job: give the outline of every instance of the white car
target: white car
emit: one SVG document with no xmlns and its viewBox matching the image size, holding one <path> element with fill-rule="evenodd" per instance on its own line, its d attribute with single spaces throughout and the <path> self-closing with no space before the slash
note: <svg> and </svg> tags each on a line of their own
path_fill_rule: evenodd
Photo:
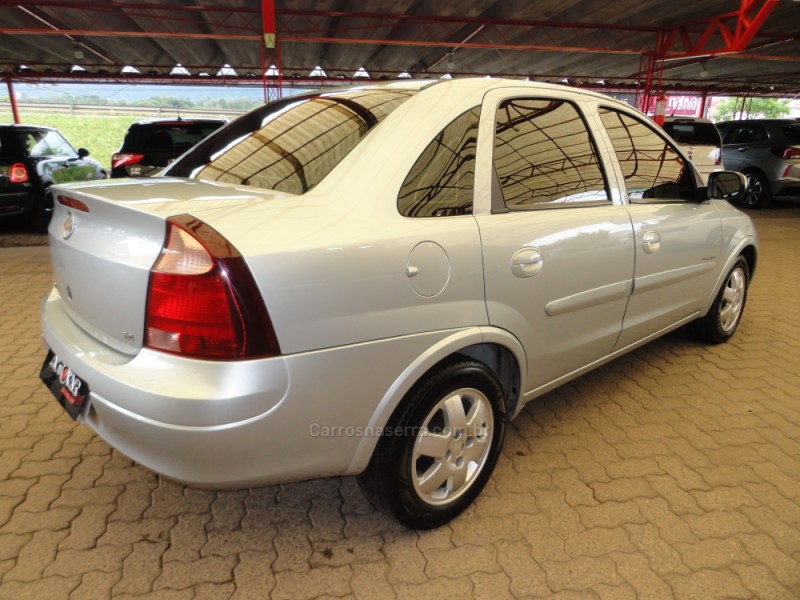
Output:
<svg viewBox="0 0 800 600">
<path fill-rule="evenodd" d="M 723 170 L 722 145 L 720 134 L 713 122 L 705 118 L 687 117 L 666 117 L 663 128 L 678 144 L 698 171 L 705 185 L 711 172 Z"/>
<path fill-rule="evenodd" d="M 40 375 L 69 414 L 132 459 L 168 477 L 207 487 L 249 486 L 331 475 L 357 475 L 367 495 L 406 525 L 432 528 L 456 516 L 481 492 L 499 456 L 506 422 L 538 395 L 686 323 L 708 342 L 724 342 L 738 328 L 756 261 L 758 237 L 750 219 L 726 201 L 743 192 L 744 176 L 729 172 L 712 173 L 706 189 L 680 149 L 642 114 L 605 96 L 557 86 L 505 80 L 377 83 L 305 94 L 268 104 L 221 128 L 173 164 L 162 177 L 60 186 L 49 234 L 55 285 L 41 305 L 43 337 L 49 351 Z"/>
</svg>

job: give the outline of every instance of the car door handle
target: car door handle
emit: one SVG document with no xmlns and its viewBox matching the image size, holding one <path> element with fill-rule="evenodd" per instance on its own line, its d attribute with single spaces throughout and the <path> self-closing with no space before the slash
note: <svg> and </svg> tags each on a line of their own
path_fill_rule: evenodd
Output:
<svg viewBox="0 0 800 600">
<path fill-rule="evenodd" d="M 650 254 L 654 253 L 658 251 L 660 247 L 660 236 L 657 231 L 652 230 L 645 233 L 643 237 L 643 249 L 645 253 Z"/>
<path fill-rule="evenodd" d="M 543 263 L 543 255 L 537 248 L 523 248 L 514 253 L 511 260 L 511 268 L 512 272 L 516 277 L 525 278 L 535 275 L 541 270 Z"/>
<path fill-rule="evenodd" d="M 747 148 L 745 147 L 740 147 L 736 149 L 738 152 L 742 152 L 742 153 L 747 151 Z"/>
</svg>

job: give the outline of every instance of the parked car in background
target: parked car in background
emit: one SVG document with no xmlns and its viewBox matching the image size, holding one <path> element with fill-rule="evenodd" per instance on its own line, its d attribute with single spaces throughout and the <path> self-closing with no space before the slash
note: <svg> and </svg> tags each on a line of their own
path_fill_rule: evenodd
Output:
<svg viewBox="0 0 800 600">
<path fill-rule="evenodd" d="M 106 171 L 100 163 L 89 157 L 89 151 L 83 148 L 76 149 L 56 130 L 48 127 L 25 125 L 0 125 L 0 217 L 23 216 L 36 230 L 45 231 L 54 205 L 50 188 L 51 184 L 107 178 Z"/>
<path fill-rule="evenodd" d="M 762 208 L 769 205 L 774 196 L 800 196 L 800 119 L 752 119 L 722 122 L 717 124 L 722 136 L 723 144 L 723 159 L 727 168 L 744 173 L 748 178 L 748 190 L 741 202 L 743 206 L 750 208 Z"/>
<path fill-rule="evenodd" d="M 703 118 L 677 117 L 665 117 L 663 128 L 680 146 L 686 153 L 689 159 L 698 171 L 702 178 L 705 184 L 711 172 L 723 170 L 722 151 L 722 145 L 720 135 L 717 129 L 711 121 Z"/>
<path fill-rule="evenodd" d="M 166 166 L 181 154 L 218 129 L 228 121 L 223 119 L 205 118 L 184 119 L 179 117 L 171 119 L 156 119 L 144 120 L 133 123 L 127 131 L 121 147 L 111 158 L 112 167 L 111 178 L 150 176 Z"/>
<path fill-rule="evenodd" d="M 173 479 L 205 486 L 241 487 L 331 475 L 356 475 L 369 499 L 415 529 L 436 527 L 463 511 L 485 486 L 500 453 L 506 425 L 532 399 L 669 331 L 687 324 L 706 343 L 725 343 L 740 325 L 759 242 L 751 219 L 728 203 L 744 190 L 744 175 L 725 171 L 711 173 L 705 188 L 680 148 L 642 113 L 604 95 L 559 86 L 498 79 L 378 82 L 302 94 L 251 111 L 195 146 L 156 178 L 61 186 L 50 234 L 54 286 L 40 306 L 47 353 L 40 376 L 66 411 L 134 460 Z"/>
</svg>

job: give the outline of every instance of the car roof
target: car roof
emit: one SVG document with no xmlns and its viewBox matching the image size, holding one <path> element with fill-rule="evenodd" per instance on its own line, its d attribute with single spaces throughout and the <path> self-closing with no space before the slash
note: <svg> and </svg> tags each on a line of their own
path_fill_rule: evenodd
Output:
<svg viewBox="0 0 800 600">
<path fill-rule="evenodd" d="M 57 131 L 55 128 L 51 127 L 35 125 L 23 124 L 4 124 L 0 125 L 0 129 L 4 129 L 27 130 L 36 130 Z"/>
<path fill-rule="evenodd" d="M 190 124 L 200 122 L 210 122 L 223 124 L 227 122 L 227 120 L 223 118 L 209 117 L 185 117 L 178 116 L 170 118 L 157 118 L 137 120 L 131 124 L 131 126 L 135 125 L 168 124 L 174 124 L 185 123 Z"/>
<path fill-rule="evenodd" d="M 743 119 L 724 121 L 717 124 L 720 125 L 725 125 L 745 123 L 776 124 L 783 124 L 800 123 L 800 118 L 756 118 L 754 119 Z"/>
</svg>

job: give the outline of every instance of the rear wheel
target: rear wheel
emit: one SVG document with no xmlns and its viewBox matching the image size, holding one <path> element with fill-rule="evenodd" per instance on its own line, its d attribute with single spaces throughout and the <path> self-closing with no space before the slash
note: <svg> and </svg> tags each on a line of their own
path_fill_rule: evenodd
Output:
<svg viewBox="0 0 800 600">
<path fill-rule="evenodd" d="M 768 180 L 763 174 L 757 171 L 751 171 L 746 173 L 747 179 L 747 186 L 745 191 L 740 200 L 740 205 L 745 208 L 765 208 L 771 203 L 772 195 Z"/>
<path fill-rule="evenodd" d="M 692 323 L 692 331 L 701 340 L 708 343 L 717 344 L 727 341 L 735 332 L 741 319 L 745 306 L 749 281 L 749 269 L 747 261 L 740 256 L 730 271 L 712 306 L 707 315 Z"/>
<path fill-rule="evenodd" d="M 444 524 L 462 512 L 478 495 L 490 477 L 500 452 L 504 435 L 506 418 L 503 392 L 495 374 L 482 363 L 468 359 L 457 359 L 443 365 L 409 393 L 393 417 L 379 442 L 368 468 L 358 477 L 362 489 L 374 504 L 390 513 L 407 526 L 419 529 L 428 529 Z"/>
</svg>

